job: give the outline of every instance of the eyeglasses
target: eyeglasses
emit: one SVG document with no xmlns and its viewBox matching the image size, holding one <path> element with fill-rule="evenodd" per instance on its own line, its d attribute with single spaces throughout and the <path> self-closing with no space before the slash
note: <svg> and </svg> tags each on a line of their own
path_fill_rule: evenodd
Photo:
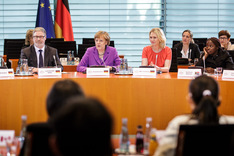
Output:
<svg viewBox="0 0 234 156">
<path fill-rule="evenodd" d="M 38 39 L 42 39 L 46 36 L 33 36 L 34 38 Z"/>
<path fill-rule="evenodd" d="M 221 37 L 218 39 L 222 40 L 226 40 L 228 38 L 224 37 Z"/>
</svg>

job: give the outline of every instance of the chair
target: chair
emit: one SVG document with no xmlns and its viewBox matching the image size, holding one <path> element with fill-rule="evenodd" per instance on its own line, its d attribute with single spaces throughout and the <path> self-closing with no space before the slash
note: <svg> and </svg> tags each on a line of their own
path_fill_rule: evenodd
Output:
<svg viewBox="0 0 234 156">
<path fill-rule="evenodd" d="M 172 47 L 172 48 L 177 44 L 181 42 L 182 41 L 177 40 L 173 40 Z"/>
<path fill-rule="evenodd" d="M 92 44 L 90 45 L 95 46 L 95 43 L 94 38 L 83 38 L 82 43 L 85 44 Z M 114 45 L 114 41 L 110 41 L 110 46 L 115 47 Z"/>
<path fill-rule="evenodd" d="M 20 58 L 21 50 L 24 44 L 25 40 L 26 39 L 4 39 L 4 55 L 8 56 L 7 57 L 7 62 L 6 60 L 8 68 L 11 68 L 11 62 L 10 64 L 9 59 L 18 59 Z"/>
<path fill-rule="evenodd" d="M 64 58 L 64 57 L 66 58 L 67 57 L 67 53 L 69 50 L 74 51 L 74 56 L 76 57 L 78 56 L 77 51 L 76 45 L 76 41 L 67 41 L 53 40 L 50 42 L 50 46 L 56 48 L 58 50 L 58 54 L 60 58 Z"/>
<path fill-rule="evenodd" d="M 177 58 L 176 51 L 177 53 L 177 49 L 176 48 L 172 48 L 172 55 L 171 66 L 169 72 L 177 72 L 178 70 Z"/>
<path fill-rule="evenodd" d="M 53 155 L 49 145 L 49 137 L 52 133 L 52 131 L 48 124 L 49 123 L 34 123 L 29 125 L 28 124 L 26 131 L 27 136 L 26 136 L 24 144 L 22 149 L 20 153 L 20 156 L 26 155 L 29 156 L 51 156 Z"/>
<path fill-rule="evenodd" d="M 214 156 L 229 156 L 234 155 L 234 125 L 181 125 L 179 130 L 177 146 L 176 151 L 176 156 L 209 156 L 207 155 Z"/>
<path fill-rule="evenodd" d="M 230 41 L 233 45 L 234 43 L 234 38 L 231 38 Z"/>
<path fill-rule="evenodd" d="M 47 38 L 45 42 L 46 45 L 51 46 L 51 42 L 62 41 L 64 41 L 64 38 Z"/>
<path fill-rule="evenodd" d="M 200 51 L 203 51 L 203 49 L 206 45 L 207 38 L 193 38 L 194 42 L 199 46 Z"/>
<path fill-rule="evenodd" d="M 87 49 L 88 48 L 93 46 L 95 45 L 89 44 L 78 44 L 78 56 L 80 59 L 81 60 Z"/>
</svg>

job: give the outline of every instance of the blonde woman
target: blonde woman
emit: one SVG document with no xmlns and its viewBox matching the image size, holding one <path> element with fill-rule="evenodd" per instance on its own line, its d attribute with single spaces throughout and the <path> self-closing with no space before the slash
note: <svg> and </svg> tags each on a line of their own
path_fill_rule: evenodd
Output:
<svg viewBox="0 0 234 156">
<path fill-rule="evenodd" d="M 143 48 L 142 57 L 142 66 L 154 66 L 157 68 L 162 70 L 162 72 L 169 72 L 169 70 L 171 65 L 171 61 L 172 53 L 170 48 L 166 46 L 166 38 L 163 31 L 159 28 L 153 28 L 149 33 L 149 39 L 151 43 L 152 44 Z"/>
</svg>

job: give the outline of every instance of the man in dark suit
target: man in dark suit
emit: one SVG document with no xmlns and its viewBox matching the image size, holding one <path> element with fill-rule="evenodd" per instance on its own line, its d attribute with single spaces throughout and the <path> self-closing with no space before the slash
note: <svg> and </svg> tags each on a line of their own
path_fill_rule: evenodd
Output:
<svg viewBox="0 0 234 156">
<path fill-rule="evenodd" d="M 24 59 L 28 59 L 28 66 L 30 67 L 34 67 L 33 72 L 37 72 L 38 70 L 38 68 L 56 66 L 56 63 L 58 68 L 62 68 L 60 69 L 63 70 L 63 67 L 58 56 L 57 49 L 54 48 L 49 46 L 45 45 L 46 36 L 46 32 L 44 28 L 40 27 L 38 27 L 34 29 L 33 33 L 33 37 L 34 45 L 31 46 L 23 49 L 21 51 L 21 58 Z"/>
</svg>

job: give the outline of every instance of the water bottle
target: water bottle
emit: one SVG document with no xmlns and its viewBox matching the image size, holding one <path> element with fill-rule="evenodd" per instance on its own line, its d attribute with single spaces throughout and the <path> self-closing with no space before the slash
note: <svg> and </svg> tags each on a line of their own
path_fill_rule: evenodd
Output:
<svg viewBox="0 0 234 156">
<path fill-rule="evenodd" d="M 26 131 L 27 121 L 27 116 L 26 115 L 22 115 L 21 118 L 21 128 L 19 140 L 20 142 L 20 148 L 22 148 L 26 135 Z"/>
<path fill-rule="evenodd" d="M 153 156 L 155 152 L 157 147 L 158 147 L 158 144 L 156 134 L 156 130 L 157 132 L 156 128 L 152 128 L 150 132 L 150 136 L 149 149 L 149 156 Z"/>
<path fill-rule="evenodd" d="M 144 141 L 144 153 L 143 151 L 144 155 L 148 155 L 149 153 L 149 145 L 150 137 L 150 133 L 152 126 L 152 118 L 151 117 L 147 117 L 146 120 L 146 129 Z"/>
<path fill-rule="evenodd" d="M 67 65 L 74 65 L 74 51 L 69 50 L 67 54 Z"/>
<path fill-rule="evenodd" d="M 120 136 L 120 152 L 123 153 L 128 153 L 129 151 L 129 142 L 130 144 L 129 140 L 128 131 L 127 124 L 127 120 L 128 122 L 127 118 L 122 118 L 122 128 Z"/>
<path fill-rule="evenodd" d="M 139 153 L 143 153 L 144 142 L 143 139 L 144 139 L 143 130 L 141 125 L 139 125 L 137 126 L 136 141 L 136 152 Z"/>
</svg>

